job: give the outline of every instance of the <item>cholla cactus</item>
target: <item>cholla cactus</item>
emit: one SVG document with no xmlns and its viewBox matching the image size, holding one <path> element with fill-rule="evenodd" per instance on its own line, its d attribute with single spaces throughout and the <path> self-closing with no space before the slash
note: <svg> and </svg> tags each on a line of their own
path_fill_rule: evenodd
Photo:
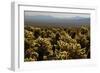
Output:
<svg viewBox="0 0 100 73">
<path fill-rule="evenodd" d="M 58 60 L 75 59 L 79 59 L 84 58 L 82 59 L 89 58 L 90 58 L 90 28 L 87 26 L 77 27 L 79 28 L 75 27 L 66 28 L 60 27 L 54 28 L 53 26 L 52 28 L 50 27 L 45 28 L 41 27 L 35 27 L 28 25 L 26 27 L 25 25 L 24 36 L 24 53 L 25 57 L 24 61 L 33 61 L 50 60 Z"/>
<path fill-rule="evenodd" d="M 81 58 L 87 58 L 86 49 L 87 48 L 81 48 L 83 49 L 79 49 L 78 48 L 77 53 L 80 57 Z"/>
<path fill-rule="evenodd" d="M 50 38 L 43 38 L 39 37 L 37 40 L 37 41 L 39 44 L 43 44 L 47 49 L 52 49 L 52 46 L 50 42 Z"/>
<path fill-rule="evenodd" d="M 61 50 L 64 51 L 65 49 L 65 52 L 68 48 L 68 43 L 61 40 L 57 42 L 59 43 L 58 44 Z"/>
<path fill-rule="evenodd" d="M 59 53 L 58 59 L 63 60 L 69 59 L 69 53 L 65 51 L 63 51 Z"/>
<path fill-rule="evenodd" d="M 84 26 L 82 26 L 80 30 L 81 32 L 81 34 L 87 34 L 88 32 L 88 28 Z"/>
<path fill-rule="evenodd" d="M 25 30 L 24 32 L 25 38 L 33 38 L 34 36 L 33 37 L 33 32 L 31 31 Z"/>
</svg>

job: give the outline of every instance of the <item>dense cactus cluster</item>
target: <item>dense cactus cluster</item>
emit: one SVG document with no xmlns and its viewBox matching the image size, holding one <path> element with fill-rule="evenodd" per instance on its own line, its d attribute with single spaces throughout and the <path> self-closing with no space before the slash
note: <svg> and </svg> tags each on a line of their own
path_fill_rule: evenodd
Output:
<svg viewBox="0 0 100 73">
<path fill-rule="evenodd" d="M 24 28 L 24 59 L 25 63 L 27 61 L 36 61 L 53 60 L 59 60 L 76 59 L 86 59 L 90 58 L 90 30 L 89 26 L 72 27 L 65 27 L 67 28 L 59 27 L 37 27 L 29 25 L 25 25 Z"/>
</svg>

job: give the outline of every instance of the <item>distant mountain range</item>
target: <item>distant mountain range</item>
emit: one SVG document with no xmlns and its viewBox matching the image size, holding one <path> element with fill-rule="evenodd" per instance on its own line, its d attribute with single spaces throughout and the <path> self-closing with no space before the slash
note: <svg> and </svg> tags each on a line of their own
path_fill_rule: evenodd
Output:
<svg viewBox="0 0 100 73">
<path fill-rule="evenodd" d="M 25 24 L 34 24 L 32 25 L 36 24 L 40 24 L 39 25 L 41 24 L 44 25 L 48 26 L 47 25 L 59 26 L 63 26 L 72 25 L 70 26 L 77 25 L 89 25 L 90 23 L 90 18 L 87 18 L 79 16 L 68 18 L 59 18 L 51 16 L 47 15 L 49 16 L 40 15 L 36 15 L 38 16 L 25 16 L 24 20 Z"/>
</svg>

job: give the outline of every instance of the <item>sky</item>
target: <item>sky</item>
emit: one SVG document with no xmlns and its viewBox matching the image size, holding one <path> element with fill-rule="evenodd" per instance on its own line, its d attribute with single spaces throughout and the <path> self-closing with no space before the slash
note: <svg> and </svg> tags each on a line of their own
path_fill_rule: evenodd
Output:
<svg viewBox="0 0 100 73">
<path fill-rule="evenodd" d="M 47 25 L 51 24 L 49 25 L 54 24 L 58 24 L 56 25 L 60 24 L 64 25 L 64 26 L 69 24 L 72 25 L 76 25 L 74 24 L 81 25 L 86 24 L 90 24 L 90 14 L 80 13 L 82 14 L 78 13 L 61 13 L 55 12 L 57 13 L 53 12 L 40 12 L 30 11 L 26 11 L 25 10 L 24 15 L 25 24 L 32 24 L 32 25 L 36 23 L 41 24 L 39 23 L 43 24 L 47 24 L 45 25 L 49 24 Z"/>
<path fill-rule="evenodd" d="M 85 14 L 73 13 L 56 13 L 44 12 L 35 12 L 29 11 L 25 11 L 25 16 L 35 16 L 40 15 L 49 16 L 47 15 L 57 18 L 69 18 L 78 17 L 89 18 L 90 16 L 90 14 Z"/>
</svg>

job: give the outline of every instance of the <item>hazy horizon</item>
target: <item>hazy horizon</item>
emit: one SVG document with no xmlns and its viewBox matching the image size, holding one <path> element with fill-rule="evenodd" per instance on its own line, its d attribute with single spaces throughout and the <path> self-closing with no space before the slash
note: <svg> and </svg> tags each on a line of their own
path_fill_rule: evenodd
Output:
<svg viewBox="0 0 100 73">
<path fill-rule="evenodd" d="M 75 24 L 80 25 L 84 24 L 89 25 L 90 23 L 90 14 L 86 14 L 74 13 L 60 13 L 46 12 L 39 12 L 25 11 L 24 14 L 24 22 L 27 23 L 32 23 L 30 24 L 34 23 L 32 24 L 37 23 L 41 24 L 39 23 L 46 24 L 61 24 L 65 26 L 66 23 L 66 25 L 69 24 L 74 25 Z"/>
</svg>

